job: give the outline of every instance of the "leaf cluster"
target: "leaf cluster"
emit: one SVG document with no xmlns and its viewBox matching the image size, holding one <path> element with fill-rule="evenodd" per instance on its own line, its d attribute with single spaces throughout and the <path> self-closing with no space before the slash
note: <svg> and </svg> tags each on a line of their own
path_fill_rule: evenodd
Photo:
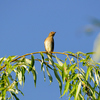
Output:
<svg viewBox="0 0 100 100">
<path fill-rule="evenodd" d="M 59 58 L 55 55 L 51 55 L 54 60 L 47 58 L 45 60 L 44 54 L 48 54 L 45 52 L 38 52 L 26 54 L 22 56 L 17 57 L 15 56 L 9 56 L 8 58 L 2 57 L 4 58 L 0 58 L 0 96 L 0 100 L 11 99 L 15 100 L 13 99 L 19 100 L 19 98 L 17 96 L 19 92 L 23 95 L 24 95 L 20 89 L 19 88 L 18 89 L 19 85 L 24 86 L 25 82 L 25 72 L 32 73 L 35 87 L 36 87 L 37 77 L 37 72 L 35 66 L 36 66 L 35 62 L 37 61 L 40 62 L 41 71 L 43 71 L 44 78 L 44 82 L 46 80 L 46 76 L 45 73 L 47 73 L 50 83 L 50 85 L 53 81 L 53 78 L 50 72 L 51 69 L 52 73 L 53 71 L 56 79 L 57 79 L 59 86 L 60 94 L 62 98 L 65 94 L 68 96 L 69 100 L 74 97 L 75 100 L 84 100 L 84 98 L 90 99 L 93 100 L 99 100 L 100 98 L 100 63 L 94 62 L 91 57 L 91 56 L 93 53 L 94 52 L 86 53 L 81 52 L 73 53 L 68 51 L 63 53 L 61 52 L 52 52 L 52 53 L 61 55 L 61 54 L 65 56 L 65 60 L 63 60 Z M 40 54 L 41 58 L 37 59 L 34 58 L 33 54 Z M 31 58 L 29 59 L 25 57 L 29 55 L 31 55 Z M 49 61 L 50 59 L 52 63 L 50 64 L 49 65 Z M 8 91 L 10 95 L 7 94 Z"/>
</svg>

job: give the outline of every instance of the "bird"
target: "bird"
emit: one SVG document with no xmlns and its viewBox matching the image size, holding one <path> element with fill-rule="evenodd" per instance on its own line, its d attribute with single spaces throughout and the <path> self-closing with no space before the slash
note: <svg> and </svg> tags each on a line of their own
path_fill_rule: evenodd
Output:
<svg viewBox="0 0 100 100">
<path fill-rule="evenodd" d="M 47 55 L 49 59 L 49 64 L 53 64 L 51 62 L 52 58 L 51 55 L 52 53 L 50 52 L 53 52 L 54 48 L 54 39 L 53 38 L 56 32 L 51 31 L 46 39 L 45 38 L 44 43 L 45 51 L 50 55 Z"/>
</svg>

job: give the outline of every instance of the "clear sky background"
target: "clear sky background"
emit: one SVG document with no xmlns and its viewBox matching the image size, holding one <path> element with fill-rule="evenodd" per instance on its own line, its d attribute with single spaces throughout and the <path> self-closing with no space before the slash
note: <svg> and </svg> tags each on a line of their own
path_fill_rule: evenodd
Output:
<svg viewBox="0 0 100 100">
<path fill-rule="evenodd" d="M 91 25 L 91 19 L 94 18 L 100 19 L 100 0 L 48 0 L 0 0 L 0 57 L 4 57 L 4 56 L 8 57 L 10 55 L 22 55 L 28 53 L 40 51 L 44 51 L 44 41 L 45 39 L 48 35 L 50 31 L 55 31 L 56 33 L 55 38 L 54 36 L 55 42 L 55 46 L 54 51 L 59 52 L 69 51 L 74 52 L 80 51 L 85 52 L 89 52 L 93 51 L 93 44 L 100 30 L 97 30 L 92 33 L 94 34 L 87 35 L 84 31 L 87 25 Z M 39 63 L 36 63 L 36 69 L 38 73 L 37 84 L 36 88 L 34 87 L 34 83 L 32 74 L 27 75 L 29 74 L 26 73 L 26 80 L 25 85 L 22 89 L 22 87 L 19 88 L 23 91 L 24 95 L 23 97 L 20 93 L 18 96 L 21 100 L 66 100 L 68 99 L 66 95 L 61 99 L 60 96 L 59 87 L 56 78 L 53 78 L 53 83 L 50 85 L 47 75 L 46 78 L 46 82 L 44 82 L 43 76 L 43 72 L 39 71 L 41 70 L 40 66 L 41 67 Z M 50 71 L 53 77 L 54 77 L 54 75 L 52 71 Z M 35 57 L 40 57 L 40 55 L 36 55 Z"/>
</svg>

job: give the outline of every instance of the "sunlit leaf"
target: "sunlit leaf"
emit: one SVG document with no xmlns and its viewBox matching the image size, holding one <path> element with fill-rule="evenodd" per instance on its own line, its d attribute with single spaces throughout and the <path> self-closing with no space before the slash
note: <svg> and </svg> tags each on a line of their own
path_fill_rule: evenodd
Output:
<svg viewBox="0 0 100 100">
<path fill-rule="evenodd" d="M 56 69 L 54 67 L 54 73 L 57 80 L 59 84 L 60 94 L 62 94 L 62 83 L 60 78 L 58 74 Z"/>
<path fill-rule="evenodd" d="M 35 62 L 34 60 L 34 56 L 32 54 L 31 57 L 31 67 L 33 67 Z"/>
<path fill-rule="evenodd" d="M 81 53 L 82 56 L 86 56 L 86 54 L 80 51 L 78 51 L 77 53 L 78 57 Z"/>
<path fill-rule="evenodd" d="M 6 89 L 5 88 L 2 92 L 2 100 L 5 100 L 6 93 Z"/>
<path fill-rule="evenodd" d="M 64 52 L 70 54 L 71 54 L 75 56 L 75 53 L 68 51 Z"/>
<path fill-rule="evenodd" d="M 21 67 L 22 71 L 22 77 L 23 85 L 24 87 L 25 79 L 25 73 L 26 69 L 23 67 Z"/>
<path fill-rule="evenodd" d="M 49 66 L 50 65 L 45 64 L 46 66 L 52 70 L 54 69 Z"/>
<path fill-rule="evenodd" d="M 22 84 L 22 72 L 20 72 L 22 71 L 18 72 L 18 79 L 21 86 Z"/>
<path fill-rule="evenodd" d="M 50 84 L 52 84 L 50 83 L 54 80 L 53 79 L 50 73 L 49 72 L 48 67 L 46 65 L 46 70 L 49 78 Z"/>
<path fill-rule="evenodd" d="M 95 77 L 97 85 L 99 85 L 99 82 L 97 77 L 97 73 L 95 71 Z"/>
<path fill-rule="evenodd" d="M 64 65 L 63 64 L 55 54 L 55 56 L 57 61 L 60 66 Z"/>
<path fill-rule="evenodd" d="M 8 70 L 9 75 L 16 67 L 18 67 L 18 65 L 14 65 L 14 66 L 9 65 L 10 67 Z"/>
<path fill-rule="evenodd" d="M 69 67 L 68 72 L 69 73 L 73 68 L 74 67 L 76 66 L 76 63 L 73 64 Z"/>
<path fill-rule="evenodd" d="M 72 94 L 75 90 L 75 84 L 73 84 L 73 86 L 68 96 Z"/>
<path fill-rule="evenodd" d="M 41 63 L 41 72 L 43 69 L 43 63 Z"/>
<path fill-rule="evenodd" d="M 20 100 L 19 99 L 16 95 L 15 93 L 11 92 L 11 93 L 15 98 L 16 100 Z"/>
<path fill-rule="evenodd" d="M 34 79 L 34 84 L 36 88 L 36 84 L 37 76 L 36 71 L 34 65 L 32 71 L 32 72 Z"/>
<path fill-rule="evenodd" d="M 81 87 L 81 82 L 79 82 L 79 85 L 77 87 L 75 98 L 75 100 L 77 100 Z"/>
<path fill-rule="evenodd" d="M 26 58 L 25 57 L 25 61 L 27 64 L 31 64 L 31 60 Z"/>
<path fill-rule="evenodd" d="M 73 78 L 72 77 L 71 81 L 77 78 L 78 76 L 78 74 L 75 74 Z"/>
<path fill-rule="evenodd" d="M 18 94 L 18 90 L 16 89 L 11 88 L 10 90 L 9 88 L 9 91 L 14 93 L 17 94 Z"/>
<path fill-rule="evenodd" d="M 1 58 L 0 59 L 0 65 L 1 65 L 3 61 L 5 58 L 5 57 Z"/>
<path fill-rule="evenodd" d="M 95 54 L 95 52 L 90 52 L 86 53 L 87 55 L 90 54 Z"/>
<path fill-rule="evenodd" d="M 9 88 L 14 88 L 16 85 L 16 81 L 12 81 L 14 82 L 10 85 L 9 86 L 8 88 L 11 89 Z"/>
<path fill-rule="evenodd" d="M 20 93 L 24 96 L 23 92 L 21 90 L 17 89 Z"/>
<path fill-rule="evenodd" d="M 70 82 L 68 80 L 65 85 L 63 95 L 61 97 L 65 95 L 65 93 L 67 93 L 69 88 Z"/>
<path fill-rule="evenodd" d="M 88 67 L 86 75 L 86 80 L 88 80 L 88 77 L 91 70 L 91 67 Z"/>
<path fill-rule="evenodd" d="M 26 69 L 29 73 L 29 70 L 26 65 L 21 65 Z"/>
<path fill-rule="evenodd" d="M 42 52 L 40 53 L 42 60 L 43 62 L 44 60 L 44 56 Z"/>
<path fill-rule="evenodd" d="M 59 69 L 62 71 L 63 70 L 62 65 L 61 67 L 58 63 L 54 63 L 57 67 Z"/>
<path fill-rule="evenodd" d="M 46 81 L 45 70 L 43 66 L 42 70 L 43 69 L 44 81 Z"/>
<path fill-rule="evenodd" d="M 68 73 L 67 70 L 67 66 L 66 62 L 65 62 L 62 67 L 62 76 L 63 84 L 65 82 L 66 74 Z"/>
</svg>

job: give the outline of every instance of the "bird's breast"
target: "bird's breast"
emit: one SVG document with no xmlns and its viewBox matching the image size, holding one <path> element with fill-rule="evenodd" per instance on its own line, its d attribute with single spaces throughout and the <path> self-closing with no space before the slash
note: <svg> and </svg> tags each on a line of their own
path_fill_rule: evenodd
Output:
<svg viewBox="0 0 100 100">
<path fill-rule="evenodd" d="M 52 50 L 52 42 L 47 40 L 45 42 L 45 48 L 47 52 L 51 52 Z"/>
</svg>

